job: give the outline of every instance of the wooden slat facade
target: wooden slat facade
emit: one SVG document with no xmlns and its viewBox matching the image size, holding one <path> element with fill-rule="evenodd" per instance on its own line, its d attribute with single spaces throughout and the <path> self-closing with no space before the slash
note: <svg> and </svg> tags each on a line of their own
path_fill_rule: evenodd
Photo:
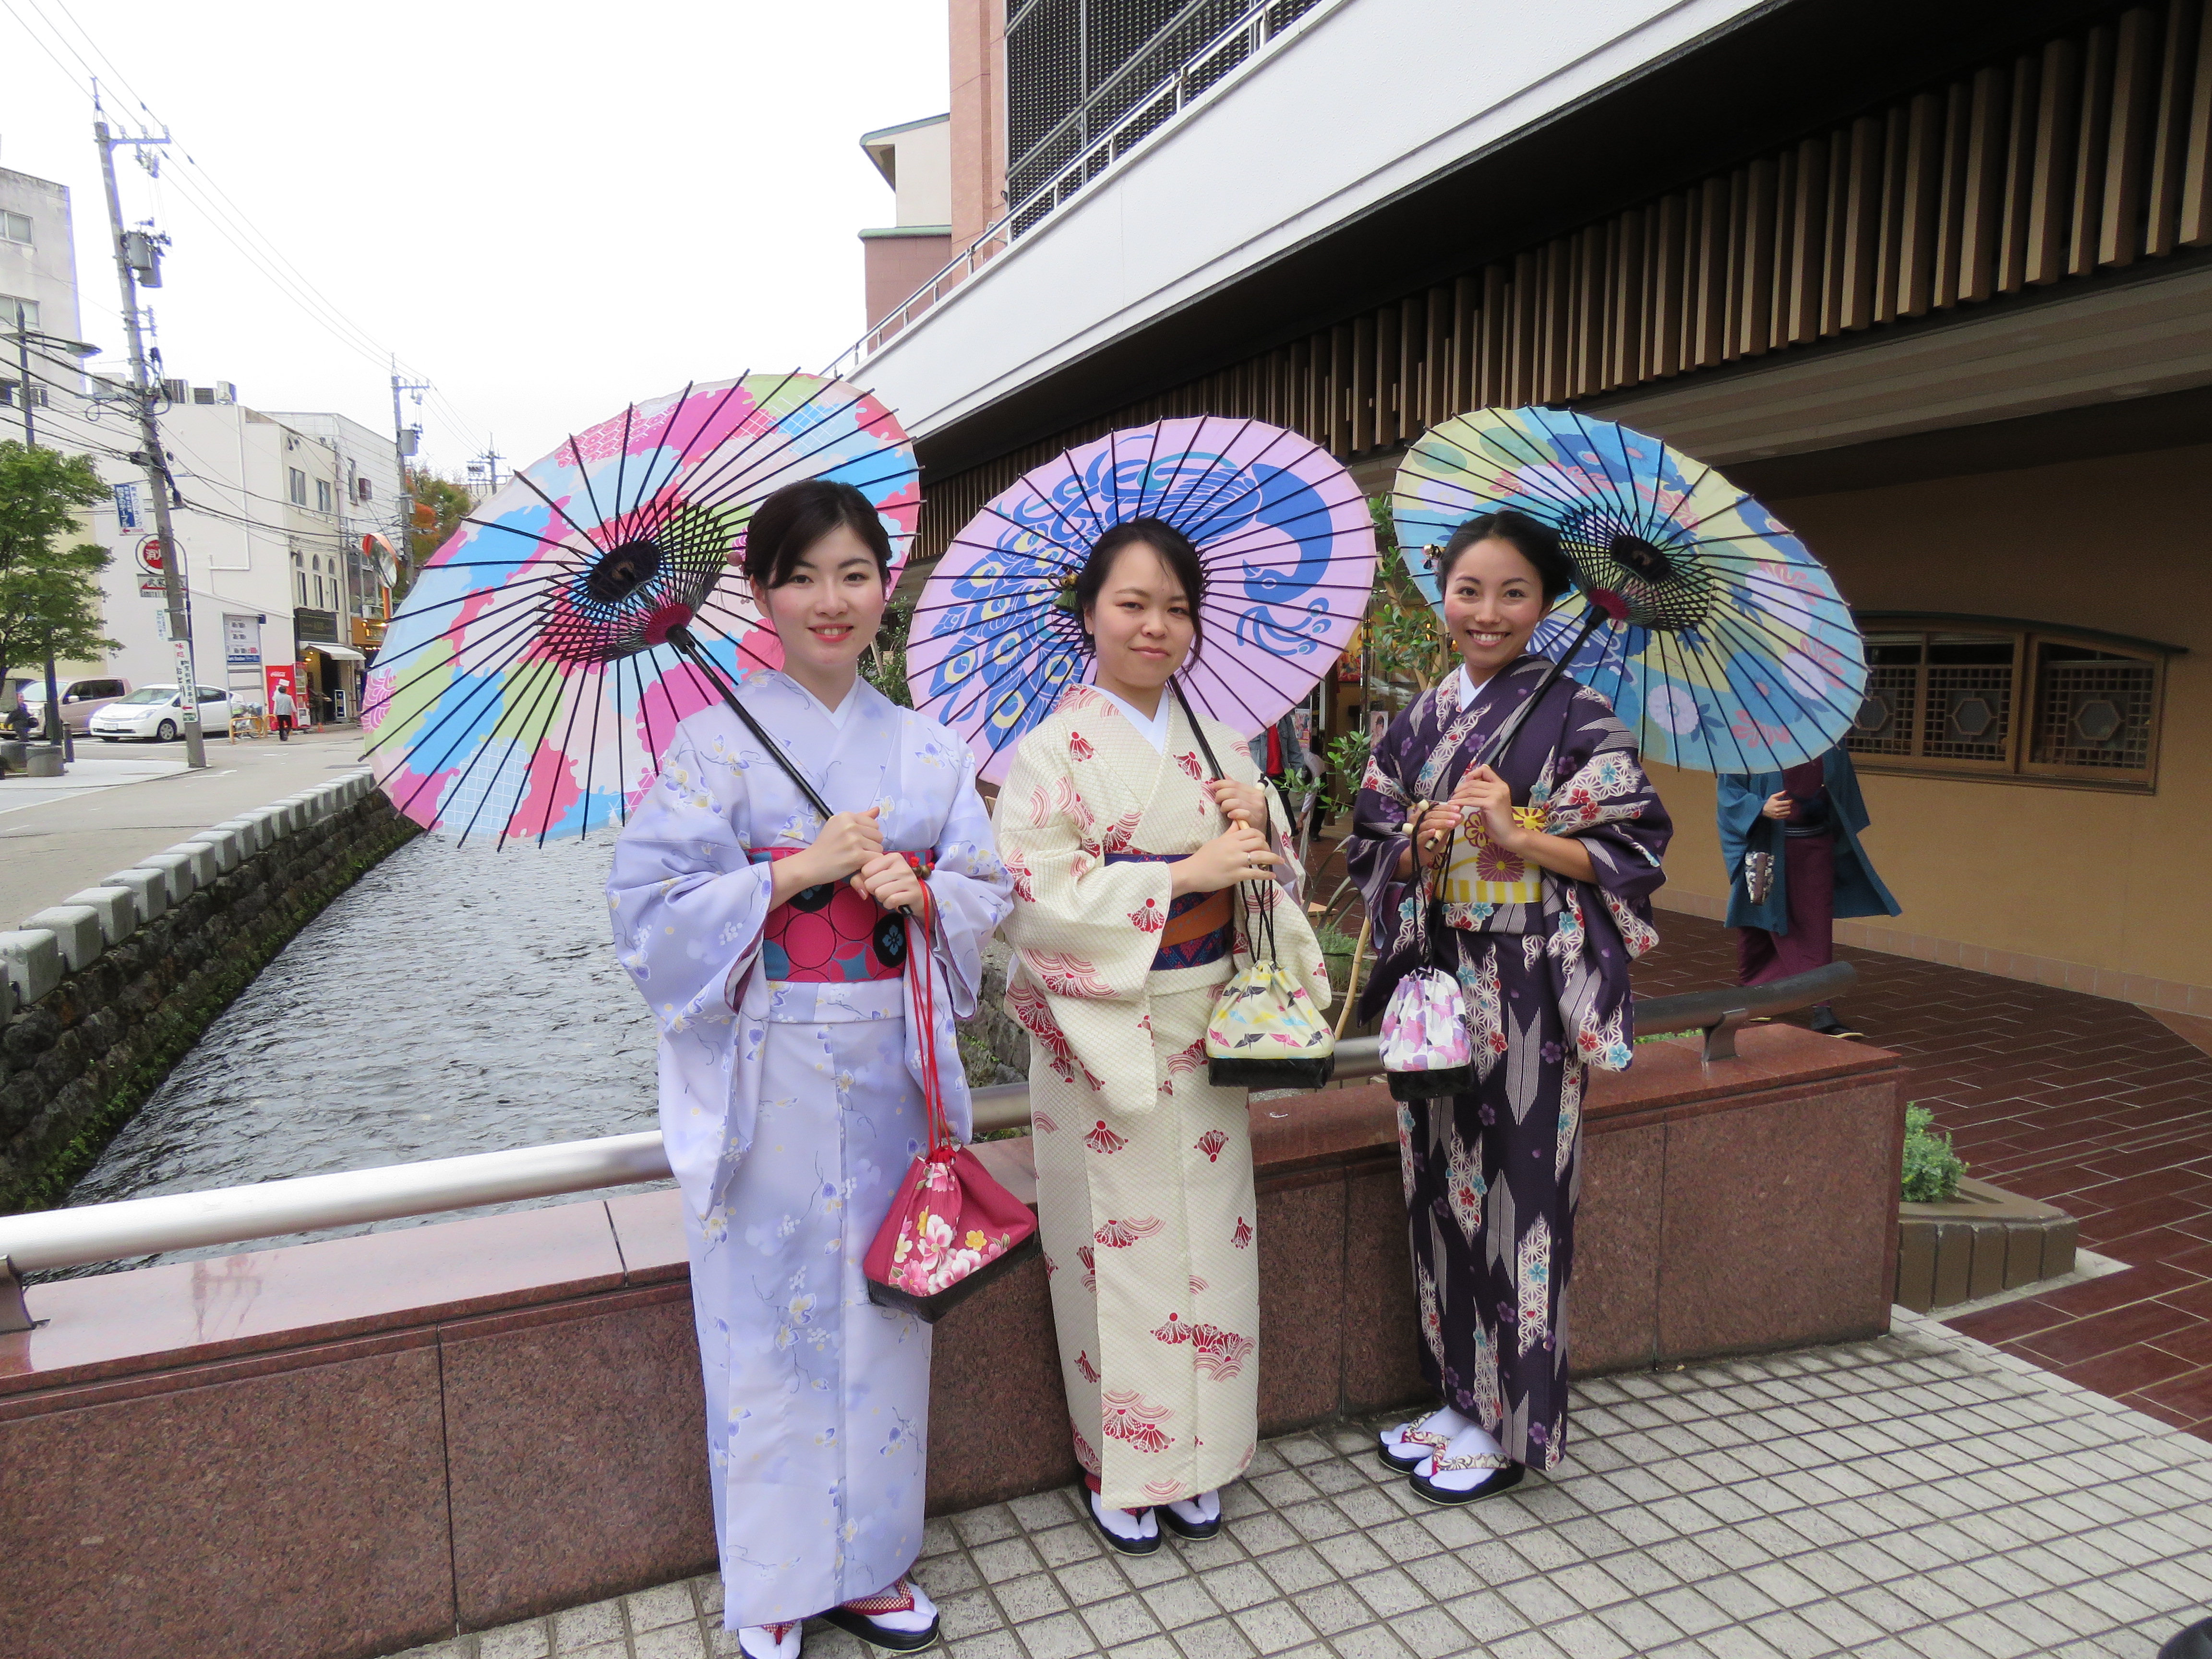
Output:
<svg viewBox="0 0 2212 1659">
<path fill-rule="evenodd" d="M 2212 244 L 2212 0 L 2173 0 L 2124 9 L 1565 234 L 1064 431 L 927 488 L 918 551 L 925 561 L 1018 474 L 1066 447 L 1120 428 L 1199 412 L 1255 417 L 1296 428 L 1346 459 L 1394 450 L 1451 412 L 1481 405 L 1559 404 L 1917 319 Z"/>
</svg>

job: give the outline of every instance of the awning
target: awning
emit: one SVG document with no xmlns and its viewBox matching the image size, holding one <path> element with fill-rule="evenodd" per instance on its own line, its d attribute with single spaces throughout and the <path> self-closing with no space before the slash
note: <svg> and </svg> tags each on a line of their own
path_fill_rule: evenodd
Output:
<svg viewBox="0 0 2212 1659">
<path fill-rule="evenodd" d="M 366 660 L 362 653 L 349 647 L 327 642 L 306 642 L 302 647 L 303 651 L 313 651 L 333 660 L 362 662 Z"/>
</svg>

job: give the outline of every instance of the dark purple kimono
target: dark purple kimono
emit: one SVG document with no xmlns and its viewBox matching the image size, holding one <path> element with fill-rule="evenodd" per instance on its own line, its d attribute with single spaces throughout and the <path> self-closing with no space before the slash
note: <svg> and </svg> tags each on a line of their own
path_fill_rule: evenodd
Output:
<svg viewBox="0 0 2212 1659">
<path fill-rule="evenodd" d="M 1443 1400 L 1494 1433 L 1511 1460 L 1540 1468 L 1554 1466 L 1564 1451 L 1568 1376 L 1564 1301 L 1572 1265 L 1572 1222 L 1581 1173 L 1581 1103 L 1587 1069 L 1625 1070 L 1632 1056 L 1630 962 L 1657 942 L 1649 910 L 1672 824 L 1642 769 L 1633 740 L 1602 696 L 1564 676 L 1552 684 L 1494 768 L 1546 833 L 1577 836 L 1590 852 L 1596 881 L 1583 884 L 1540 872 L 1540 899 L 1494 903 L 1463 896 L 1435 904 L 1427 933 L 1437 964 L 1455 971 L 1467 1004 L 1478 1085 L 1473 1093 L 1400 1106 L 1401 1164 L 1430 1382 Z M 1534 691 L 1548 665 L 1525 656 L 1483 684 L 1463 709 L 1457 673 L 1396 718 L 1370 759 L 1346 854 L 1373 923 L 1376 962 L 1360 1012 L 1371 1018 L 1423 955 L 1413 884 L 1394 874 L 1409 840 L 1398 831 L 1415 802 L 1445 799 L 1488 739 Z"/>
</svg>

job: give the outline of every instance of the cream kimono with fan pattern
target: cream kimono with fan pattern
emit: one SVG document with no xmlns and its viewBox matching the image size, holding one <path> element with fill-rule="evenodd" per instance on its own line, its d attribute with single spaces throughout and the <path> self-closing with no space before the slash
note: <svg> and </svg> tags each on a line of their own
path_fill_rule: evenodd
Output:
<svg viewBox="0 0 2212 1659">
<path fill-rule="evenodd" d="M 1167 859 L 1185 857 L 1228 828 L 1203 781 L 1212 775 L 1183 710 L 1174 709 L 1163 755 L 1106 699 L 1079 685 L 1022 743 L 994 813 L 999 849 L 1015 884 L 1016 904 L 1003 933 L 1016 951 L 1006 1006 L 1031 1035 L 1030 1085 L 1042 1229 L 1075 1450 L 1107 1504 L 1134 1509 L 1220 1487 L 1243 1470 L 1255 1450 L 1259 1326 L 1257 1222 L 1244 1090 L 1208 1085 L 1204 1031 L 1223 983 L 1250 957 L 1239 921 L 1231 952 L 1199 966 L 1155 968 L 1172 896 Z M 1270 794 L 1271 829 L 1291 878 L 1246 889 L 1273 910 L 1277 959 L 1323 1008 L 1330 999 L 1326 969 L 1302 908 L 1280 805 Z M 1204 735 L 1230 779 L 1258 782 L 1243 740 L 1209 720 Z"/>
</svg>

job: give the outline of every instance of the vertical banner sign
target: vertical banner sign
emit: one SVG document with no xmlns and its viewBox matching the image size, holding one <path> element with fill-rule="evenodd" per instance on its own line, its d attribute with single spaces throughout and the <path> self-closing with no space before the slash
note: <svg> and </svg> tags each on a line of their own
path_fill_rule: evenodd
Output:
<svg viewBox="0 0 2212 1659">
<path fill-rule="evenodd" d="M 182 720 L 187 723 L 198 723 L 200 718 L 197 680 L 195 677 L 191 646 L 188 638 L 172 641 L 176 665 L 177 683 L 179 688 Z"/>
</svg>

